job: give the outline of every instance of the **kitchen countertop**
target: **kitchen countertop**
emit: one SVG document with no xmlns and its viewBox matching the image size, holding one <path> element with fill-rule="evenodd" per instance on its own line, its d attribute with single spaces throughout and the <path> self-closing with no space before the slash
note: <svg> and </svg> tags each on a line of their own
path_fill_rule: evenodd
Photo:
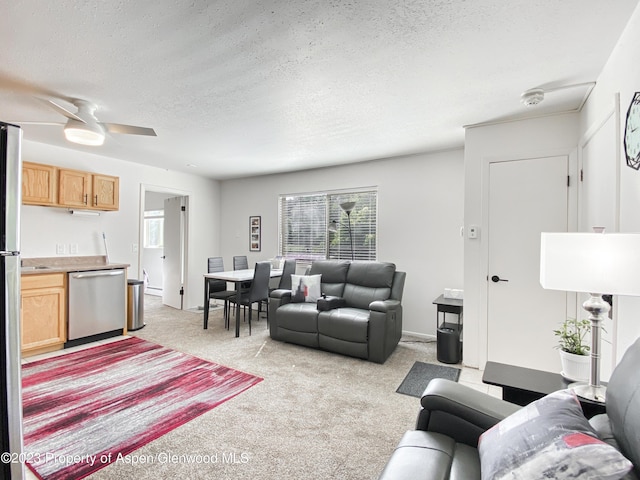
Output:
<svg viewBox="0 0 640 480">
<path fill-rule="evenodd" d="M 21 263 L 22 266 L 21 271 L 21 275 L 28 275 L 54 273 L 63 273 L 94 270 L 125 269 L 131 265 L 128 264 L 107 262 L 106 256 L 78 256 L 76 257 L 56 257 L 34 258 L 22 258 Z"/>
</svg>

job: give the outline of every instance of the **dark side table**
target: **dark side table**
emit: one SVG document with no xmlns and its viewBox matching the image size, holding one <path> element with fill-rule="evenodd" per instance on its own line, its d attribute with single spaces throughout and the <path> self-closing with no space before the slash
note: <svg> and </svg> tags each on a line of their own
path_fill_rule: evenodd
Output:
<svg viewBox="0 0 640 480">
<path fill-rule="evenodd" d="M 443 294 L 432 302 L 437 306 L 437 360 L 444 363 L 455 364 L 460 363 L 462 359 L 462 323 L 463 301 L 459 299 L 455 299 L 445 298 Z M 457 315 L 457 322 L 455 323 L 446 321 L 446 313 Z M 442 312 L 442 321 L 440 321 L 440 315 Z"/>
<path fill-rule="evenodd" d="M 486 364 L 482 380 L 486 384 L 502 387 L 502 399 L 513 403 L 524 406 L 555 391 L 565 389 L 570 385 L 571 381 L 567 380 L 559 374 L 489 361 Z M 587 418 L 606 412 L 605 404 L 578 397 L 584 413 Z"/>
</svg>

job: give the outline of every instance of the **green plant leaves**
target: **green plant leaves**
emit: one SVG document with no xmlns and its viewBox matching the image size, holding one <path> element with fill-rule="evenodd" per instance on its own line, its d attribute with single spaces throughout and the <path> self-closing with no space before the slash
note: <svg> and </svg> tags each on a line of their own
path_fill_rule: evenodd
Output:
<svg viewBox="0 0 640 480">
<path fill-rule="evenodd" d="M 559 348 L 567 352 L 579 355 L 588 355 L 591 346 L 584 344 L 584 339 L 591 329 L 591 325 L 590 321 L 585 319 L 581 320 L 570 318 L 561 324 L 560 328 L 553 331 L 554 334 L 559 337 Z"/>
</svg>

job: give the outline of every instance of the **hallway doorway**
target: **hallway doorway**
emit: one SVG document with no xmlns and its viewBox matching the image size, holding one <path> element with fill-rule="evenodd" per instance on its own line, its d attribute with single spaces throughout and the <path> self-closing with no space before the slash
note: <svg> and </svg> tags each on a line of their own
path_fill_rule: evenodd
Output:
<svg viewBox="0 0 640 480">
<path fill-rule="evenodd" d="M 182 309 L 185 290 L 184 284 L 188 244 L 186 240 L 187 236 L 188 196 L 185 192 L 162 187 L 141 185 L 140 239 L 139 264 L 138 273 L 145 283 L 145 293 L 161 297 L 164 304 L 178 309 Z M 167 204 L 171 207 L 167 212 Z M 178 208 L 172 207 L 178 204 Z"/>
</svg>

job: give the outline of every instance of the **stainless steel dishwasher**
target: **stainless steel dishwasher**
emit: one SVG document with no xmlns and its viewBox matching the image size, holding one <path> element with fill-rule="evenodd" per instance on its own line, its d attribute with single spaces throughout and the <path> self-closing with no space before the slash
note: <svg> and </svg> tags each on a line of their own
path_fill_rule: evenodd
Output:
<svg viewBox="0 0 640 480">
<path fill-rule="evenodd" d="M 124 269 L 85 271 L 69 273 L 68 286 L 68 341 L 71 341 L 100 334 L 117 334 L 117 329 L 121 335 L 126 323 L 126 277 Z"/>
</svg>

